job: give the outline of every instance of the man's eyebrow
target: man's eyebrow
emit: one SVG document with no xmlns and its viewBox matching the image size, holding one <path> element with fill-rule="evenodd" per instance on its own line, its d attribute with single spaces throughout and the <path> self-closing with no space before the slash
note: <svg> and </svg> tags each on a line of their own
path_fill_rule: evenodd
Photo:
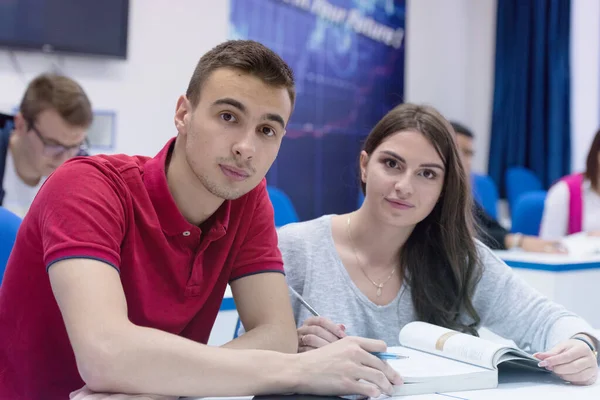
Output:
<svg viewBox="0 0 600 400">
<path fill-rule="evenodd" d="M 213 103 L 213 107 L 215 105 L 229 105 L 236 108 L 242 112 L 242 113 L 246 113 L 246 106 L 239 101 L 232 98 L 221 98 L 223 99 L 218 99 Z"/>
<path fill-rule="evenodd" d="M 269 113 L 264 116 L 264 119 L 270 120 L 271 121 L 276 122 L 280 124 L 282 128 L 285 128 L 285 124 L 284 120 L 280 115 L 271 113 Z"/>
<path fill-rule="evenodd" d="M 232 98 L 223 98 L 215 101 L 212 105 L 229 105 L 240 110 L 244 115 L 247 111 L 246 106 L 239 101 Z M 271 113 L 267 113 L 261 118 L 263 119 L 275 122 L 281 125 L 282 128 L 285 128 L 285 122 L 283 118 L 279 114 Z"/>
</svg>

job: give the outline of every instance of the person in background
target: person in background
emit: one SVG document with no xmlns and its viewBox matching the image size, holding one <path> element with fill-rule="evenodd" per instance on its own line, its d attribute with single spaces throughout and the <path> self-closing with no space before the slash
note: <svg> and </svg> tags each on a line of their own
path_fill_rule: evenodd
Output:
<svg viewBox="0 0 600 400">
<path fill-rule="evenodd" d="M 585 172 L 570 175 L 563 178 L 549 189 L 545 202 L 540 232 L 540 236 L 545 239 L 559 239 L 565 236 L 581 232 L 586 232 L 592 236 L 600 236 L 600 131 L 599 129 L 593 140 L 587 156 Z"/>
<path fill-rule="evenodd" d="M 554 240 L 546 240 L 533 236 L 525 235 L 518 233 L 511 233 L 506 229 L 500 225 L 498 221 L 489 215 L 477 201 L 474 201 L 474 213 L 475 221 L 479 231 L 479 239 L 493 250 L 520 249 L 530 252 L 551 253 L 564 253 L 565 249 L 561 246 L 559 242 Z M 470 176 L 471 172 L 472 160 L 475 154 L 474 147 L 474 136 L 471 130 L 457 122 L 450 122 L 456 134 L 456 140 L 465 172 Z"/>
<path fill-rule="evenodd" d="M 86 155 L 85 146 L 86 132 L 92 122 L 93 116 L 90 100 L 81 86 L 69 77 L 53 74 L 42 74 L 30 82 L 20 103 L 19 112 L 15 115 L 0 114 L 0 204 L 21 217 L 25 214 L 46 177 L 68 159 L 78 155 Z"/>
<path fill-rule="evenodd" d="M 177 134 L 154 156 L 101 155 L 71 159 L 47 179 L 22 223 L 0 289 L 0 399 L 63 399 L 108 398 L 110 393 L 153 394 L 168 398 L 248 395 L 290 393 L 377 395 L 391 392 L 393 383 L 401 383 L 401 377 L 387 364 L 371 353 L 387 349 L 384 342 L 352 337 L 314 355 L 298 355 L 296 332 L 275 229 L 273 209 L 267 193 L 265 175 L 277 156 L 296 99 L 293 71 L 277 54 L 255 41 L 225 41 L 200 57 L 186 91 L 177 101 L 174 119 Z M 228 283 L 247 334 L 220 347 L 206 346 Z"/>
<path fill-rule="evenodd" d="M 292 301 L 297 328 L 299 351 L 306 352 L 326 347 L 350 335 L 384 340 L 390 346 L 399 346 L 399 331 L 409 322 L 420 321 L 476 335 L 479 328 L 484 327 L 536 354 L 541 364 L 567 381 L 589 385 L 596 380 L 598 369 L 594 352 L 599 344 L 594 331 L 586 321 L 549 300 L 528 285 L 487 247 L 474 238 L 472 204 L 467 175 L 461 163 L 452 126 L 432 107 L 402 103 L 384 116 L 366 138 L 360 157 L 360 178 L 365 200 L 359 210 L 341 215 L 326 215 L 310 221 L 285 225 L 278 230 L 279 246 L 283 256 L 287 281 L 321 316 L 316 318 L 293 296 Z"/>
</svg>

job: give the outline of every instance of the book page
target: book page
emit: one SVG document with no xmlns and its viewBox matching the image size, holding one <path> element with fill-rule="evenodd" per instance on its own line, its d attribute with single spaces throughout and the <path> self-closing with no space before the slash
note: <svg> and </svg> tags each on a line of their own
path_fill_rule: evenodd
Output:
<svg viewBox="0 0 600 400">
<path fill-rule="evenodd" d="M 479 366 L 490 369 L 495 369 L 494 360 L 496 353 L 505 348 L 505 346 L 476 337 L 445 328 L 422 322 L 411 322 L 403 327 L 400 333 L 399 341 L 402 346 L 419 350 Z"/>
<path fill-rule="evenodd" d="M 426 382 L 443 379 L 482 373 L 491 372 L 487 369 L 446 358 L 441 358 L 434 355 L 404 347 L 389 347 L 388 351 L 409 357 L 405 359 L 393 360 L 386 360 L 402 377 L 405 383 L 411 383 Z"/>
</svg>

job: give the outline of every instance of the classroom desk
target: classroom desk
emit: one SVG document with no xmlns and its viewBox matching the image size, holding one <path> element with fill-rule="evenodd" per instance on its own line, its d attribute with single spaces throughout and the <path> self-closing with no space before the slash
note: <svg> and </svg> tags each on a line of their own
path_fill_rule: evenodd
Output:
<svg viewBox="0 0 600 400">
<path fill-rule="evenodd" d="M 600 381 L 590 386 L 575 386 L 564 383 L 559 379 L 550 375 L 520 371 L 521 372 L 506 372 L 499 375 L 499 386 L 494 389 L 470 391 L 466 392 L 453 392 L 445 394 L 433 394 L 393 397 L 398 399 L 411 400 L 527 400 L 543 399 L 548 400 L 600 400 Z M 278 399 L 299 400 L 340 399 L 335 397 L 282 396 L 260 396 L 256 397 L 216 398 L 206 398 L 202 400 L 235 400 L 264 399 L 274 400 Z"/>
<path fill-rule="evenodd" d="M 600 284 L 600 256 L 580 256 L 553 254 L 541 254 L 516 251 L 496 251 L 495 253 L 532 286 L 550 299 L 558 303 L 587 320 L 593 326 L 600 326 L 600 312 L 598 308 L 600 304 L 600 292 L 598 288 Z"/>
</svg>

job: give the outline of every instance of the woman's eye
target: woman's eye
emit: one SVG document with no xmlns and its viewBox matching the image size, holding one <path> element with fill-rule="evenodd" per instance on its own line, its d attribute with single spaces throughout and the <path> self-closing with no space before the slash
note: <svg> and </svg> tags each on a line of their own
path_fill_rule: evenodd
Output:
<svg viewBox="0 0 600 400">
<path fill-rule="evenodd" d="M 430 170 L 426 170 L 422 172 L 422 175 L 427 179 L 434 179 L 436 177 L 436 173 Z"/>
<path fill-rule="evenodd" d="M 390 168 L 395 168 L 399 165 L 398 164 L 395 160 L 389 159 L 385 161 L 386 166 Z"/>
</svg>

